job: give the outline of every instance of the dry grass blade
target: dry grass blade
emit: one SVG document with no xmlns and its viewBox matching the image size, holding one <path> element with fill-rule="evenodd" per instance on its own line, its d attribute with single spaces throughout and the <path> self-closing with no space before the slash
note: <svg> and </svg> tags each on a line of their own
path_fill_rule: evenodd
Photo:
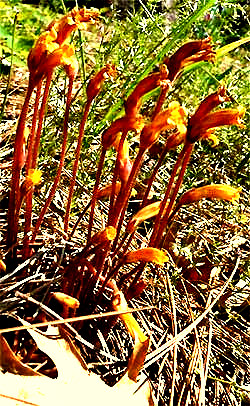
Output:
<svg viewBox="0 0 250 406">
<path fill-rule="evenodd" d="M 54 320 L 46 322 L 37 323 L 24 325 L 22 326 L 10 328 L 1 329 L 0 334 L 18 331 L 35 329 L 48 326 L 55 326 L 67 323 L 71 323 L 79 321 L 84 321 L 98 319 L 111 317 L 118 316 L 125 314 L 129 314 L 146 310 L 150 310 L 156 308 L 153 306 L 146 306 L 140 308 L 134 309 L 130 309 L 122 311 L 114 311 L 108 312 L 89 315 L 85 316 L 71 317 L 61 320 Z"/>
<path fill-rule="evenodd" d="M 240 262 L 240 258 L 238 257 L 233 271 L 227 281 L 216 296 L 216 297 L 201 315 L 197 317 L 198 318 L 175 337 L 152 352 L 146 357 L 146 362 L 143 368 L 146 368 L 161 358 L 167 352 L 171 350 L 174 346 L 182 341 L 186 336 L 190 334 L 195 327 L 207 316 L 213 307 L 224 293 L 231 282 L 238 268 Z"/>
</svg>

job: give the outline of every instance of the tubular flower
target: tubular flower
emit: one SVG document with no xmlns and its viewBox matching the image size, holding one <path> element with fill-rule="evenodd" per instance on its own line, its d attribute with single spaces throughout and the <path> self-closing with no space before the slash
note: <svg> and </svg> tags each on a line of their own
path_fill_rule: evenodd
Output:
<svg viewBox="0 0 250 406">
<path fill-rule="evenodd" d="M 64 293 L 60 292 L 53 292 L 52 295 L 52 297 L 58 301 L 62 306 L 67 308 L 76 309 L 80 306 L 80 302 L 75 298 Z"/>
<path fill-rule="evenodd" d="M 91 240 L 91 244 L 98 245 L 96 244 L 104 243 L 109 241 L 113 241 L 116 236 L 116 230 L 113 226 L 109 226 L 95 234 Z"/>
<path fill-rule="evenodd" d="M 113 122 L 108 129 L 103 132 L 102 137 L 102 144 L 104 149 L 107 149 L 111 147 L 116 142 L 116 138 L 120 136 L 120 132 L 124 131 L 128 132 L 129 131 L 134 131 L 138 133 L 143 129 L 144 123 L 143 119 L 141 116 L 133 117 L 129 117 L 125 116 L 123 117 L 118 119 Z"/>
<path fill-rule="evenodd" d="M 137 336 L 140 342 L 144 342 L 148 340 L 148 339 L 144 334 L 141 329 L 138 323 L 131 314 L 125 314 L 128 310 L 128 305 L 124 296 L 122 292 L 118 292 L 118 293 L 114 295 L 114 297 L 112 301 L 112 306 L 115 311 L 124 312 L 124 313 L 119 316 L 124 323 L 127 329 L 131 335 L 134 340 L 136 336 Z"/>
<path fill-rule="evenodd" d="M 128 223 L 127 226 L 126 231 L 129 233 L 133 233 L 138 226 L 140 224 L 144 221 L 153 217 L 157 215 L 159 211 L 161 203 L 161 201 L 159 201 L 148 205 L 144 207 L 136 213 Z"/>
<path fill-rule="evenodd" d="M 155 263 L 159 265 L 163 265 L 164 263 L 168 261 L 168 258 L 164 252 L 156 248 L 150 247 L 147 248 L 139 249 L 135 251 L 131 251 L 127 253 L 124 257 L 122 262 L 125 264 L 135 262 L 142 261 L 147 262 L 151 262 Z"/>
<path fill-rule="evenodd" d="M 165 64 L 161 66 L 160 72 L 154 73 L 149 75 L 139 82 L 134 91 L 130 94 L 125 103 L 125 110 L 127 116 L 133 116 L 137 115 L 141 104 L 141 98 L 147 93 L 158 87 L 167 88 L 170 86 L 170 82 L 168 79 L 168 70 Z"/>
<path fill-rule="evenodd" d="M 74 76 L 77 73 L 78 67 L 77 61 L 75 59 L 75 53 L 74 46 L 65 44 L 61 47 L 55 50 L 50 54 L 48 56 L 44 62 L 40 64 L 38 68 L 35 73 L 36 80 L 40 80 L 47 73 L 53 70 L 57 66 L 63 65 L 67 73 Z"/>
<path fill-rule="evenodd" d="M 57 35 L 57 41 L 56 41 L 59 45 L 63 44 L 72 32 L 77 29 L 86 29 L 86 23 L 94 23 L 99 16 L 99 12 L 97 9 L 93 9 L 89 10 L 85 8 L 79 10 L 75 7 L 67 14 L 57 21 L 51 23 L 48 27 L 48 29 L 55 28 Z"/>
<path fill-rule="evenodd" d="M 187 139 L 191 144 L 202 138 L 210 138 L 212 133 L 212 128 L 228 125 L 226 126 L 235 125 L 241 127 L 239 128 L 244 128 L 242 121 L 241 121 L 245 113 L 245 108 L 241 106 L 235 109 L 224 109 L 209 113 L 203 117 L 200 121 L 195 122 L 192 119 L 193 125 L 189 126 L 187 135 Z"/>
<path fill-rule="evenodd" d="M 60 53 L 65 54 L 66 50 L 63 46 L 64 43 L 73 30 L 85 28 L 85 22 L 92 22 L 98 17 L 98 12 L 86 9 L 78 10 L 75 8 L 59 20 L 52 23 L 48 26 L 46 31 L 40 36 L 35 45 L 31 50 L 28 57 L 28 65 L 31 76 L 35 84 L 48 72 L 49 68 L 50 64 L 52 70 L 55 66 L 55 62 Z M 74 61 L 73 68 L 69 72 L 70 76 L 76 69 L 76 64 Z M 72 60 L 70 64 L 67 63 L 63 64 L 67 67 L 72 64 Z M 41 69 L 45 69 L 44 73 Z M 58 50 L 63 48 L 63 51 Z M 60 59 L 57 64 L 60 64 Z M 53 55 L 55 51 L 57 53 L 54 55 Z"/>
<path fill-rule="evenodd" d="M 141 148 L 149 148 L 157 139 L 160 133 L 163 131 L 169 130 L 177 128 L 178 132 L 182 135 L 185 136 L 187 130 L 186 127 L 186 114 L 185 110 L 181 107 L 179 103 L 174 101 L 169 104 L 168 109 L 161 112 L 157 114 L 154 120 L 149 124 L 144 127 L 141 134 L 140 143 Z"/>
<path fill-rule="evenodd" d="M 240 198 L 240 190 L 235 188 L 228 185 L 215 184 L 213 185 L 209 185 L 198 188 L 194 188 L 184 193 L 181 197 L 178 203 L 179 207 L 183 205 L 189 204 L 201 200 L 202 198 L 219 199 L 230 201 L 233 203 Z"/>
<path fill-rule="evenodd" d="M 3 262 L 0 258 L 0 272 L 4 272 L 3 271 L 5 272 L 6 270 L 6 266 L 4 262 L 4 260 Z"/>
<path fill-rule="evenodd" d="M 180 47 L 170 58 L 166 58 L 162 63 L 166 64 L 169 71 L 169 75 L 168 78 L 172 83 L 176 78 L 181 72 L 184 67 L 198 61 L 213 61 L 215 57 L 215 52 L 214 52 L 210 43 L 210 38 L 203 39 L 205 40 L 191 41 Z"/>
<path fill-rule="evenodd" d="M 86 90 L 87 96 L 89 101 L 91 101 L 97 96 L 101 89 L 102 83 L 103 85 L 104 80 L 110 77 L 114 77 L 116 73 L 116 69 L 114 65 L 108 64 L 98 72 L 89 82 Z"/>
<path fill-rule="evenodd" d="M 100 199 L 110 197 L 112 192 L 112 183 L 98 190 L 97 195 L 97 199 Z M 117 195 L 120 191 L 121 187 L 121 183 L 120 182 L 116 182 L 115 191 L 115 195 Z"/>
<path fill-rule="evenodd" d="M 209 95 L 203 100 L 193 116 L 191 117 L 189 121 L 189 125 L 192 126 L 197 122 L 201 121 L 204 117 L 206 115 L 211 112 L 214 108 L 218 106 L 224 102 L 228 101 L 231 99 L 226 95 L 226 91 L 224 87 L 220 87 L 216 92 Z"/>
</svg>

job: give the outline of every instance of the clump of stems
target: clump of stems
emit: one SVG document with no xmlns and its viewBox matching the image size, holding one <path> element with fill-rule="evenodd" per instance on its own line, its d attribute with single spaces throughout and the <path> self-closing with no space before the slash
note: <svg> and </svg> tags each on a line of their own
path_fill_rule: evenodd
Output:
<svg viewBox="0 0 250 406">
<path fill-rule="evenodd" d="M 78 256 L 72 260 L 65 271 L 62 287 L 63 293 L 75 296 L 79 301 L 79 311 L 82 311 L 95 288 L 97 293 L 92 305 L 100 300 L 106 287 L 112 288 L 113 281 L 120 278 L 121 284 L 132 279 L 130 287 L 138 286 L 137 292 L 143 290 L 145 285 L 139 283 L 146 262 L 152 262 L 162 267 L 168 259 L 168 255 L 161 249 L 175 215 L 182 206 L 204 198 L 214 198 L 232 201 L 239 199 L 239 191 L 227 185 L 209 185 L 187 192 L 180 197 L 180 191 L 195 143 L 208 138 L 216 145 L 217 139 L 213 132 L 214 128 L 226 125 L 234 125 L 243 126 L 241 120 L 244 114 L 244 109 L 240 108 L 217 109 L 219 105 L 229 100 L 225 89 L 221 88 L 204 99 L 191 117 L 177 101 L 167 102 L 167 94 L 174 86 L 186 66 L 198 61 L 213 62 L 215 57 L 210 37 L 203 40 L 187 42 L 170 57 L 165 57 L 158 70 L 148 75 L 139 82 L 124 103 L 124 115 L 111 123 L 100 136 L 101 149 L 92 196 L 84 212 L 89 209 L 89 218 L 85 244 Z M 65 17 L 49 26 L 39 39 L 30 53 L 28 60 L 30 75 L 28 88 L 17 130 L 14 150 L 8 219 L 7 245 L 15 258 L 17 254 L 15 247 L 17 242 L 19 215 L 23 199 L 25 200 L 25 222 L 22 254 L 25 259 L 31 255 L 30 244 L 35 242 L 44 218 L 59 185 L 64 164 L 67 144 L 68 124 L 74 84 L 78 69 L 73 46 L 65 44 L 65 40 L 74 29 L 83 27 L 86 22 L 92 23 L 97 17 L 97 13 L 93 11 L 74 9 Z M 58 65 L 64 66 L 68 79 L 68 90 L 65 110 L 60 157 L 57 173 L 47 198 L 34 225 L 32 223 L 32 196 L 35 182 L 29 177 L 29 187 L 21 187 L 22 172 L 27 182 L 27 175 L 37 167 L 40 140 L 53 72 Z M 91 107 L 102 88 L 105 79 L 115 78 L 115 67 L 109 63 L 92 77 L 86 89 L 86 103 L 81 121 L 66 204 L 64 219 L 64 230 L 66 238 L 71 239 L 80 220 L 70 229 L 71 208 L 85 129 Z M 138 184 L 139 175 L 147 154 L 163 132 L 166 136 L 166 142 L 150 176 L 141 198 L 141 206 L 139 211 L 129 219 L 127 209 L 133 190 Z M 181 148 L 160 201 L 154 203 L 150 199 L 150 194 L 159 170 L 170 149 Z M 151 235 L 143 247 L 131 248 L 137 228 L 142 222 L 154 218 Z M 103 170 L 107 151 L 111 148 L 115 150 L 116 158 L 113 170 L 112 183 L 102 186 Z M 98 199 L 109 198 L 109 207 L 104 230 L 97 230 L 95 212 Z M 146 94 L 159 87 L 159 96 L 154 108 L 147 116 L 141 113 L 142 100 Z M 25 142 L 25 131 L 27 118 L 34 90 L 36 90 L 31 130 L 26 147 Z M 132 132 L 138 139 L 139 145 L 137 153 L 133 161 L 130 156 L 129 137 Z M 81 289 L 75 289 L 74 278 L 80 278 Z M 129 266 L 127 274 L 121 270 Z"/>
</svg>

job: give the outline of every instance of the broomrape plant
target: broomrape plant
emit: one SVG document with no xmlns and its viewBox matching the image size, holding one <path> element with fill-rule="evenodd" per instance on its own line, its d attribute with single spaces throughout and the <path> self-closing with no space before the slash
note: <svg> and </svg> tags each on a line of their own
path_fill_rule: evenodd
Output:
<svg viewBox="0 0 250 406">
<path fill-rule="evenodd" d="M 130 298 L 141 293 L 145 286 L 141 277 L 146 263 L 151 262 L 157 267 L 164 266 L 170 255 L 163 250 L 164 243 L 176 215 L 182 206 L 191 204 L 204 198 L 219 199 L 234 202 L 239 200 L 240 190 L 224 184 L 209 185 L 189 190 L 180 197 L 180 192 L 186 170 L 189 164 L 195 143 L 209 139 L 215 146 L 219 141 L 213 130 L 218 127 L 235 125 L 243 128 L 244 109 L 240 106 L 233 108 L 218 108 L 221 104 L 231 101 L 225 88 L 221 87 L 203 100 L 193 115 L 189 116 L 188 112 L 176 101 L 167 102 L 168 91 L 174 87 L 185 67 L 200 61 L 214 62 L 215 56 L 211 37 L 203 40 L 186 42 L 171 57 L 164 57 L 159 67 L 140 81 L 124 102 L 124 115 L 116 119 L 100 135 L 101 150 L 97 167 L 95 183 L 90 201 L 82 215 L 89 215 L 85 244 L 77 255 L 70 259 L 62 272 L 61 292 L 76 298 L 77 306 L 70 310 L 70 316 L 93 311 L 101 301 L 106 288 L 117 294 L 116 284 L 122 289 L 126 297 Z M 19 223 L 20 211 L 24 209 L 25 222 L 23 231 L 21 256 L 26 260 L 33 252 L 31 246 L 35 243 L 46 213 L 49 208 L 59 184 L 64 166 L 68 135 L 68 125 L 74 85 L 78 69 L 74 46 L 66 43 L 67 38 L 75 29 L 86 29 L 88 24 L 94 24 L 98 17 L 98 11 L 85 9 L 79 10 L 75 8 L 60 20 L 53 22 L 39 38 L 31 50 L 28 58 L 29 78 L 28 88 L 17 129 L 14 148 L 8 215 L 7 246 L 9 250 L 7 267 L 17 263 L 20 255 L 16 245 L 20 243 L 19 232 L 21 228 Z M 32 218 L 32 203 L 34 186 L 40 182 L 41 173 L 37 167 L 41 134 L 44 124 L 45 111 L 54 70 L 59 66 L 63 66 L 68 78 L 68 86 L 64 118 L 60 157 L 57 173 L 35 223 Z M 65 203 L 64 227 L 65 239 L 70 241 L 83 216 L 71 227 L 70 216 L 85 129 L 90 109 L 102 88 L 104 81 L 116 79 L 116 67 L 109 63 L 92 77 L 86 89 L 87 98 L 80 125 L 74 160 L 72 164 L 72 173 Z M 147 154 L 163 132 L 166 138 L 165 144 L 143 191 L 139 211 L 128 219 L 128 205 Z M 179 151 L 168 182 L 162 195 L 162 201 L 152 202 L 150 197 L 157 174 L 168 152 L 178 147 Z M 143 247 L 132 248 L 137 228 L 143 221 L 154 218 L 150 237 Z M 116 156 L 111 183 L 103 186 L 101 183 L 107 151 L 113 148 Z M 96 206 L 102 198 L 109 199 L 108 211 L 103 229 L 97 231 Z M 143 96 L 159 88 L 159 93 L 153 110 L 146 114 L 142 112 Z M 128 136 L 133 133 L 139 141 L 138 152 L 132 160 Z M 30 111 L 33 115 L 31 129 L 27 135 L 26 121 Z M 34 103 L 31 97 L 35 91 Z M 128 263 L 129 271 L 125 270 Z M 76 329 L 81 328 L 80 322 Z"/>
</svg>

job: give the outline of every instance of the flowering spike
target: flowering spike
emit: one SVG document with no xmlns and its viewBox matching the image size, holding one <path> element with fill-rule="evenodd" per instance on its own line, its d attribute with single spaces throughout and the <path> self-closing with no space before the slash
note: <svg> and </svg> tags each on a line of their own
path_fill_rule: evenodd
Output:
<svg viewBox="0 0 250 406">
<path fill-rule="evenodd" d="M 181 197 L 178 203 L 179 207 L 183 205 L 189 204 L 201 200 L 202 198 L 219 199 L 230 201 L 233 203 L 240 198 L 240 190 L 235 188 L 228 185 L 215 184 L 213 185 L 209 185 L 198 188 L 194 188 L 184 193 Z"/>
<path fill-rule="evenodd" d="M 180 47 L 170 58 L 166 58 L 163 62 L 167 65 L 169 71 L 169 75 L 168 77 L 170 81 L 174 81 L 181 72 L 184 67 L 198 61 L 213 61 L 215 57 L 215 52 L 214 52 L 210 43 L 210 38 L 203 39 L 205 40 L 191 41 Z"/>
<path fill-rule="evenodd" d="M 94 11 L 85 9 L 78 10 L 75 8 L 68 13 L 68 14 L 57 21 L 52 22 L 47 28 L 47 29 L 38 39 L 35 45 L 31 50 L 28 57 L 28 65 L 32 80 L 36 84 L 51 69 L 61 64 L 65 66 L 68 76 L 75 75 L 78 67 L 77 63 L 73 59 L 69 60 L 69 58 L 74 54 L 69 50 L 74 48 L 69 45 L 64 45 L 64 43 L 70 34 L 76 29 L 81 29 L 85 28 L 85 22 L 94 22 L 98 16 L 98 11 Z"/>
<path fill-rule="evenodd" d="M 166 254 L 162 251 L 156 248 L 150 247 L 147 248 L 144 248 L 133 251 L 128 252 L 124 257 L 122 261 L 124 264 L 141 261 L 148 262 L 153 262 L 159 265 L 162 265 L 169 260 Z"/>
<path fill-rule="evenodd" d="M 50 24 L 47 29 L 55 28 L 57 35 L 57 42 L 59 45 L 63 44 L 72 32 L 77 29 L 86 29 L 86 23 L 94 23 L 99 16 L 99 11 L 96 9 L 91 9 L 91 10 L 84 8 L 78 10 L 76 6 L 67 14 L 60 19 Z"/>
<path fill-rule="evenodd" d="M 228 101 L 231 99 L 226 95 L 226 91 L 224 87 L 220 87 L 216 92 L 209 95 L 203 100 L 193 116 L 190 118 L 189 125 L 191 126 L 203 119 L 204 116 L 211 112 L 214 108 L 218 106 L 224 102 Z"/>
</svg>

